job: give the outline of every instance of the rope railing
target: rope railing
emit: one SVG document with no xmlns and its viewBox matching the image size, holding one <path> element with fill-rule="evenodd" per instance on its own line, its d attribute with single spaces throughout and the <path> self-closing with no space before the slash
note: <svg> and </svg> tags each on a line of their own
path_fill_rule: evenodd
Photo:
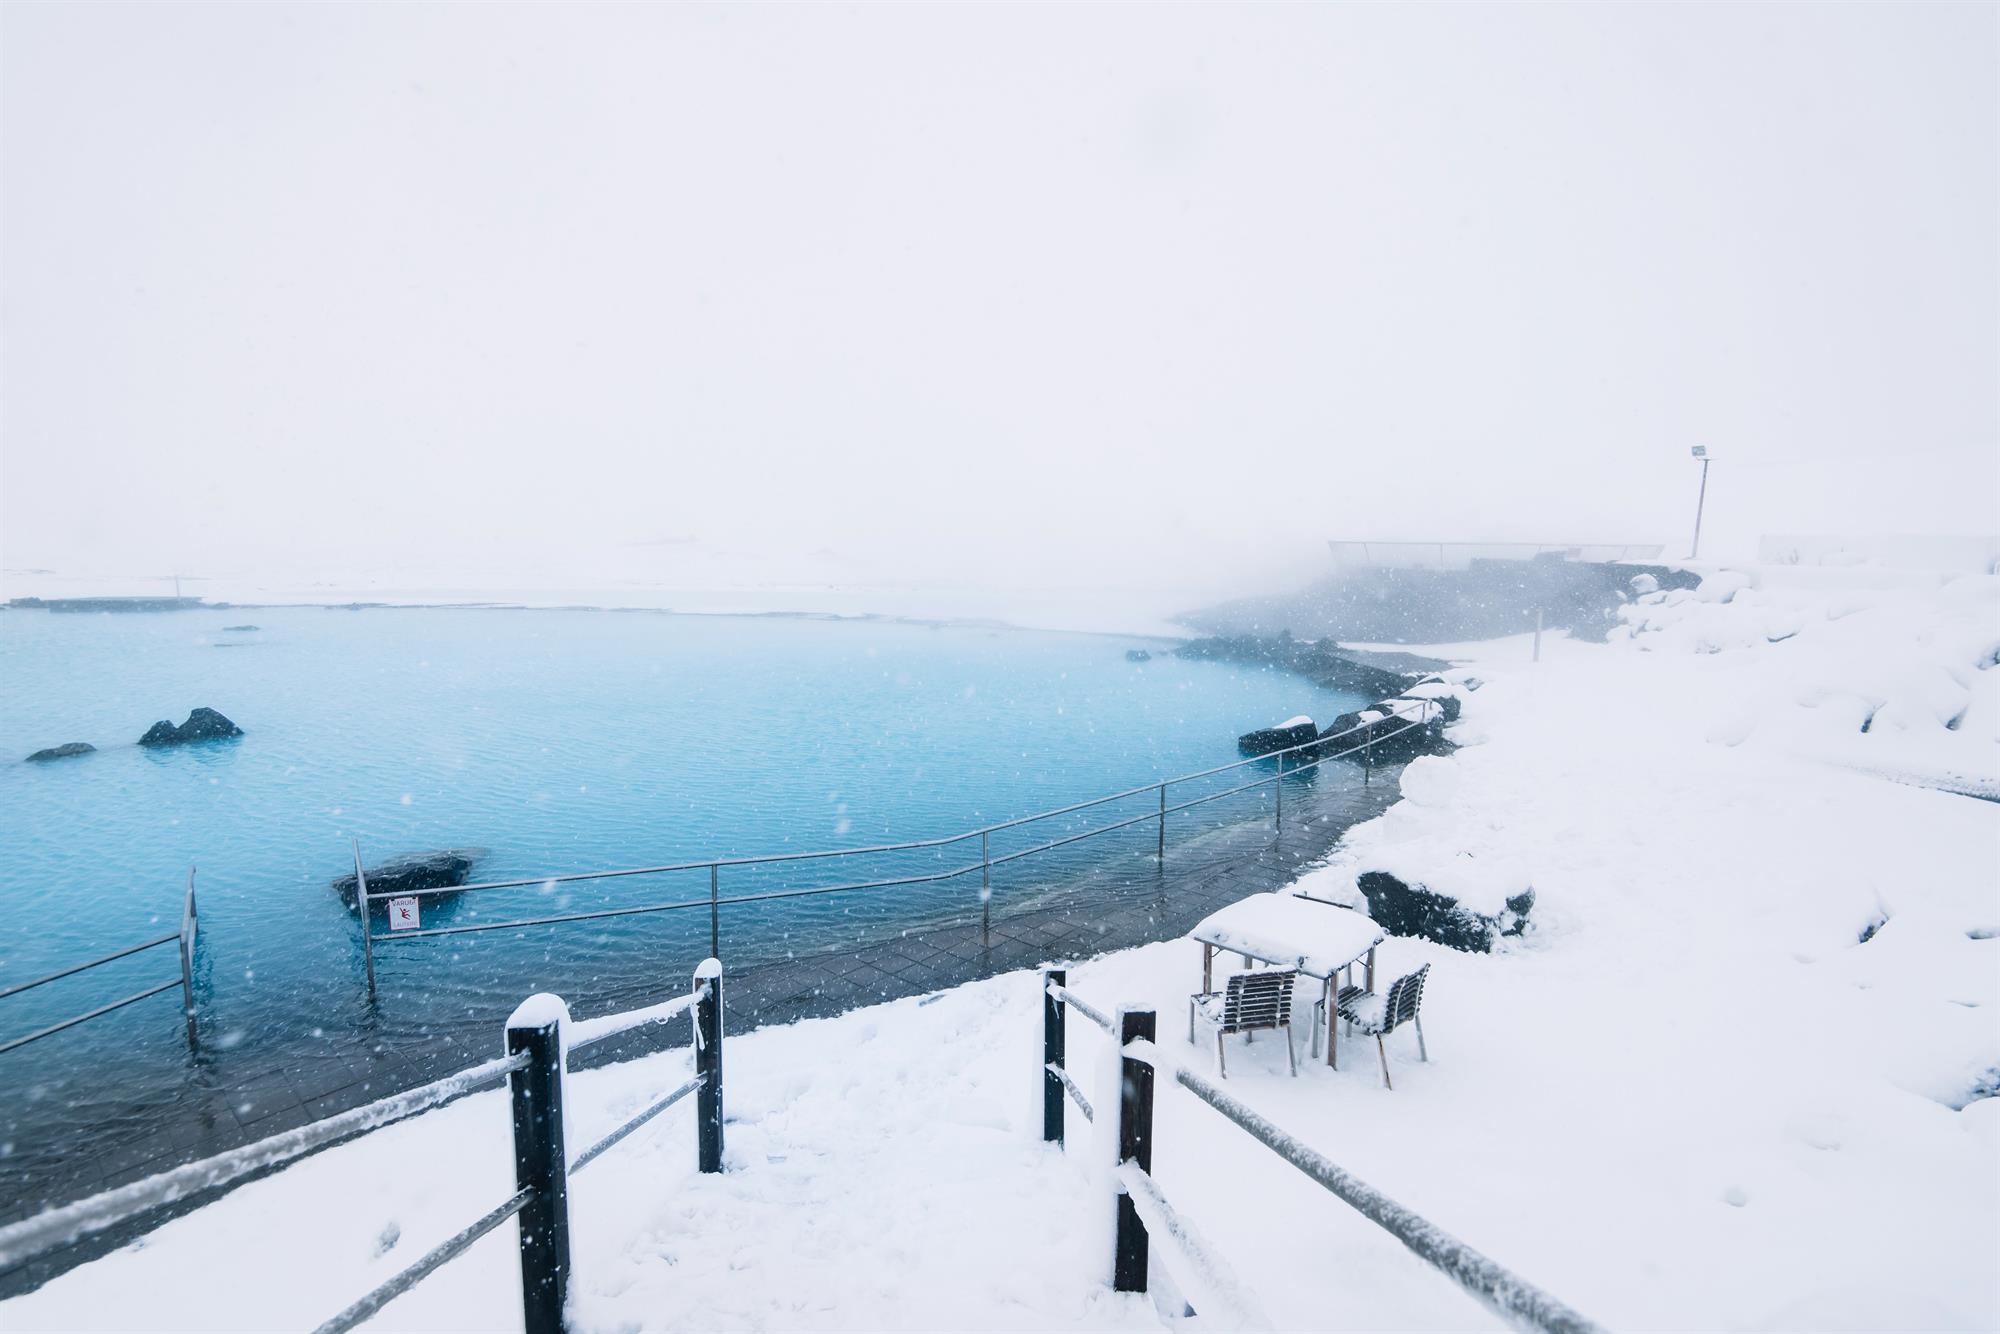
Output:
<svg viewBox="0 0 2000 1334">
<path fill-rule="evenodd" d="M 1206 1313 L 1218 1315 L 1234 1327 L 1269 1327 L 1254 1302 L 1189 1224 L 1172 1209 L 1152 1175 L 1154 1074 L 1161 1071 L 1240 1129 L 1382 1229 L 1509 1324 L 1541 1334 L 1603 1334 L 1600 1327 L 1564 1303 L 1350 1173 L 1156 1044 L 1154 1011 L 1120 1008 L 1112 1022 L 1066 987 L 1064 970 L 1044 971 L 1044 1141 L 1063 1144 L 1063 1095 L 1074 1097 L 1094 1124 L 1090 1105 L 1066 1069 L 1065 1011 L 1072 1006 L 1113 1036 L 1120 1052 L 1115 1287 L 1127 1291 L 1145 1291 L 1150 1235 L 1174 1242 L 1164 1262 L 1182 1289 L 1208 1298 Z"/>
<path fill-rule="evenodd" d="M 1172 1207 L 1151 1175 L 1128 1159 L 1116 1167 L 1117 1180 L 1126 1192 L 1149 1235 L 1173 1241 L 1162 1257 L 1169 1272 L 1197 1309 L 1231 1330 L 1269 1330 L 1274 1328 L 1251 1291 L 1218 1256 L 1199 1232 Z"/>
<path fill-rule="evenodd" d="M 313 1334 L 344 1334 L 367 1320 L 441 1266 L 462 1254 L 474 1243 L 520 1212 L 532 1198 L 532 1192 L 522 1188 L 504 1202 L 375 1289 L 316 1328 Z"/>
<path fill-rule="evenodd" d="M 700 1089 L 705 1081 L 702 1075 L 696 1075 L 654 1102 L 604 1136 L 579 1156 L 569 1169 L 571 1176 L 575 1176 L 609 1149 L 690 1094 Z"/>
<path fill-rule="evenodd" d="M 495 1059 L 360 1107 L 42 1213 L 0 1229 L 0 1270 L 5 1270 L 94 1233 L 254 1173 L 287 1163 L 354 1135 L 380 1129 L 432 1109 L 522 1067 L 520 1057 Z"/>
<path fill-rule="evenodd" d="M 524 1321 L 528 1334 L 560 1334 L 569 1276 L 568 1181 L 689 1094 L 698 1094 L 697 1169 L 707 1174 L 722 1170 L 722 971 L 712 958 L 696 969 L 689 994 L 652 1006 L 573 1023 L 559 997 L 536 996 L 522 1003 L 505 1027 L 507 1054 L 424 1085 L 0 1228 L 0 1270 L 12 1269 L 117 1224 L 134 1222 L 170 1204 L 290 1163 L 320 1149 L 428 1112 L 498 1079 L 507 1080 L 514 1137 L 515 1190 L 506 1199 L 317 1327 L 316 1334 L 340 1334 L 359 1325 L 512 1217 L 519 1216 Z M 566 1156 L 564 1090 L 570 1052 L 683 1014 L 691 1015 L 695 1073 L 609 1131 L 571 1162 Z"/>
</svg>

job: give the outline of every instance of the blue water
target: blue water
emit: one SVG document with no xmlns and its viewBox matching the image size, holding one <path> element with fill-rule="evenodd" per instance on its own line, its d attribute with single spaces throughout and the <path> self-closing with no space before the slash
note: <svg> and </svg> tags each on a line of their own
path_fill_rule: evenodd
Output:
<svg viewBox="0 0 2000 1334">
<path fill-rule="evenodd" d="M 175 927 L 189 867 L 195 866 L 201 916 L 199 995 L 205 1034 L 222 1043 L 267 1042 L 350 1018 L 364 991 L 359 924 L 328 883 L 352 867 L 351 839 L 369 862 L 407 851 L 472 846 L 488 850 L 474 876 L 490 879 L 935 837 L 1234 760 L 1236 734 L 1304 712 L 1325 720 L 1358 702 L 1285 674 L 1162 657 L 1133 665 L 1120 638 L 904 623 L 574 611 L 295 608 L 105 615 L 0 612 L 0 987 Z M 427 904 L 425 926 L 478 923 L 654 903 L 703 902 L 700 909 L 386 944 L 376 950 L 382 988 L 401 1013 L 471 1016 L 545 985 L 574 994 L 677 988 L 708 945 L 707 872 L 500 891 Z M 722 911 L 723 954 L 735 964 L 830 948 L 916 923 L 978 916 L 978 873 L 933 885 L 776 900 Z M 0 1002 L 0 1041 L 177 974 L 171 946 Z M 723 872 L 724 897 L 921 873 L 979 859 L 976 842 L 938 851 Z M 84 1061 L 178 1040 L 172 1002 L 162 997 L 0 1058 L 8 1063 Z M 1017 911 L 1051 874 L 1088 857 L 1136 856 L 1153 846 L 1145 827 L 996 872 L 992 912 Z M 150 723 L 214 706 L 247 730 L 235 740 L 153 751 L 132 744 Z M 993 856 L 1153 808 L 1152 796 L 993 838 Z M 94 742 L 102 753 L 40 765 L 14 762 L 33 750 L 74 740 Z M 1269 788 L 1203 809 L 1201 819 L 1247 818 L 1270 802 Z M 1249 776 L 1240 772 L 1175 791 L 1176 800 Z"/>
</svg>

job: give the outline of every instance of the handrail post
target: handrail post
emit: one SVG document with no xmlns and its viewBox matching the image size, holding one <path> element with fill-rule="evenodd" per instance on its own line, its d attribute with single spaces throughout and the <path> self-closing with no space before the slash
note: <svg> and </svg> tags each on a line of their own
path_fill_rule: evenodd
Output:
<svg viewBox="0 0 2000 1334">
<path fill-rule="evenodd" d="M 563 1097 L 563 1027 L 568 1011 L 559 998 L 542 994 L 524 1001 L 507 1023 L 506 1051 L 527 1056 L 526 1065 L 509 1073 L 517 1189 L 530 1193 L 519 1215 L 519 1242 L 525 1334 L 562 1334 L 570 1263 Z"/>
<path fill-rule="evenodd" d="M 1051 986 L 1061 987 L 1066 984 L 1066 969 L 1047 969 L 1042 972 L 1044 1035 L 1042 1080 L 1043 1090 L 1043 1142 L 1064 1143 L 1065 1090 L 1055 1071 L 1066 1067 L 1066 1003 L 1050 992 Z"/>
<path fill-rule="evenodd" d="M 981 830 L 982 878 L 980 896 L 982 916 L 981 933 L 982 951 L 990 949 L 990 901 L 991 897 L 990 872 L 989 835 L 987 830 Z"/>
<path fill-rule="evenodd" d="M 696 1069 L 703 1082 L 697 1092 L 698 1170 L 703 1173 L 720 1173 L 723 1169 L 724 1130 L 723 1073 L 723 975 L 720 960 L 712 956 L 698 965 L 693 980 L 700 996 L 693 1013 Z"/>
<path fill-rule="evenodd" d="M 1120 1061 L 1121 1078 L 1118 1132 L 1118 1163 L 1135 1162 L 1141 1171 L 1151 1174 L 1154 1071 L 1152 1064 L 1123 1054 Z M 1121 1184 L 1117 1191 L 1113 1289 L 1123 1292 L 1146 1292 L 1150 1241 L 1130 1195 Z M 1115 1016 L 1121 1049 L 1135 1040 L 1154 1040 L 1157 1019 L 1154 1010 L 1120 1008 Z"/>
<path fill-rule="evenodd" d="M 711 863 L 710 868 L 711 946 L 710 957 L 719 959 L 719 864 Z"/>
<path fill-rule="evenodd" d="M 1369 786 L 1372 781 L 1372 749 L 1373 733 L 1372 727 L 1363 747 L 1364 755 L 1364 786 Z"/>
<path fill-rule="evenodd" d="M 192 987 L 193 958 L 198 928 L 194 882 L 196 869 L 191 865 L 186 890 L 179 942 L 186 1034 L 191 1053 L 197 1051 L 197 1032 L 194 995 Z"/>
<path fill-rule="evenodd" d="M 1278 830 L 1282 831 L 1283 811 L 1283 798 L 1284 754 L 1281 750 L 1277 755 L 1277 776 L 1274 784 L 1275 792 L 1275 823 Z"/>
<path fill-rule="evenodd" d="M 1166 801 L 1166 783 L 1162 782 L 1159 786 L 1158 838 L 1156 850 L 1156 859 L 1163 864 L 1164 856 Z"/>
<path fill-rule="evenodd" d="M 372 1004 L 377 998 L 376 980 L 372 954 L 372 924 L 369 895 L 358 847 L 358 838 L 352 841 L 356 883 L 356 901 L 364 942 L 364 960 L 369 1000 Z"/>
</svg>

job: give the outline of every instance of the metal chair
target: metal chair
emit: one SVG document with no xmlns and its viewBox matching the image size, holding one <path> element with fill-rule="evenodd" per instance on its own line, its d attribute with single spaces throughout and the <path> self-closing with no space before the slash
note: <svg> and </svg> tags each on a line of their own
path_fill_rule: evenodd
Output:
<svg viewBox="0 0 2000 1334">
<path fill-rule="evenodd" d="M 1194 1044 L 1197 1015 L 1216 1029 L 1217 1072 L 1226 1079 L 1226 1066 L 1223 1038 L 1229 1034 L 1240 1033 L 1248 1037 L 1258 1030 L 1284 1029 L 1292 1076 L 1297 1076 L 1296 1050 L 1291 1027 L 1292 998 L 1298 971 L 1297 967 L 1236 973 L 1227 978 L 1224 991 L 1192 994 L 1189 1006 L 1189 1042 Z"/>
<path fill-rule="evenodd" d="M 1427 1062 L 1428 1058 L 1420 1020 L 1422 993 L 1429 967 L 1429 963 L 1393 982 L 1385 994 L 1379 995 L 1352 986 L 1342 987 L 1336 998 L 1336 1011 L 1341 1018 L 1364 1034 L 1376 1036 L 1385 1087 L 1393 1090 L 1386 1059 L 1383 1037 L 1407 1022 L 1413 1024 L 1418 1040 L 1421 1059 Z M 1337 1049 L 1332 1062 L 1337 1069 Z"/>
</svg>

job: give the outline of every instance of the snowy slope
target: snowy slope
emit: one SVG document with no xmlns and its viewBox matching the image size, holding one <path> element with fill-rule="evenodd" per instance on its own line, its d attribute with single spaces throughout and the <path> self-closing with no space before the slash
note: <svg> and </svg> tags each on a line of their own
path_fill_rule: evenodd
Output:
<svg viewBox="0 0 2000 1334">
<path fill-rule="evenodd" d="M 1756 569 L 1713 578 L 1696 595 L 1641 599 L 1608 645 L 1547 639 L 1535 664 L 1526 637 L 1454 648 L 1465 706 L 1455 755 L 1418 761 L 1405 776 L 1408 799 L 1357 831 L 1301 885 L 1322 896 L 1351 897 L 1356 872 L 1389 863 L 1471 897 L 1526 883 L 1538 893 L 1529 935 L 1485 956 L 1397 939 L 1382 947 L 1383 980 L 1428 959 L 1426 1066 L 1407 1032 L 1390 1037 L 1396 1091 L 1382 1090 L 1372 1048 L 1290 1079 L 1275 1039 L 1231 1051 L 1229 1088 L 1366 1179 L 1609 1327 L 1623 1329 L 2000 1329 L 2000 931 L 2000 805 L 1915 783 L 1992 777 L 1995 581 Z M 1039 998 L 1034 977 L 1016 973 L 930 997 L 731 1039 L 729 1173 L 697 1178 L 688 1108 L 677 1108 L 578 1179 L 574 1196 L 580 1329 L 1122 1328 L 1160 1324 L 1152 1304 L 1104 1292 L 1103 1197 L 1084 1133 L 1061 1158 L 1036 1145 Z M 504 1100 L 485 1094 L 300 1164 L 0 1308 L 4 1328 L 297 1328 L 322 1318 L 504 1195 L 509 1182 Z M 1389 1240 L 1177 1088 L 1162 1087 L 1154 1165 L 1165 1190 L 1284 1329 L 1452 1329 L 1490 1326 L 1488 1316 Z M 508 1228 L 383 1312 L 381 1329 L 510 1328 L 519 1307 Z M 1076 967 L 1070 985 L 1099 1002 L 1155 1005 L 1163 1042 L 1203 1069 L 1207 1053 L 1179 1046 L 1199 950 L 1171 941 Z M 576 1077 L 579 1144 L 682 1077 L 679 1053 Z M 1100 1035 L 1072 1018 L 1072 1066 L 1104 1106 Z"/>
</svg>

